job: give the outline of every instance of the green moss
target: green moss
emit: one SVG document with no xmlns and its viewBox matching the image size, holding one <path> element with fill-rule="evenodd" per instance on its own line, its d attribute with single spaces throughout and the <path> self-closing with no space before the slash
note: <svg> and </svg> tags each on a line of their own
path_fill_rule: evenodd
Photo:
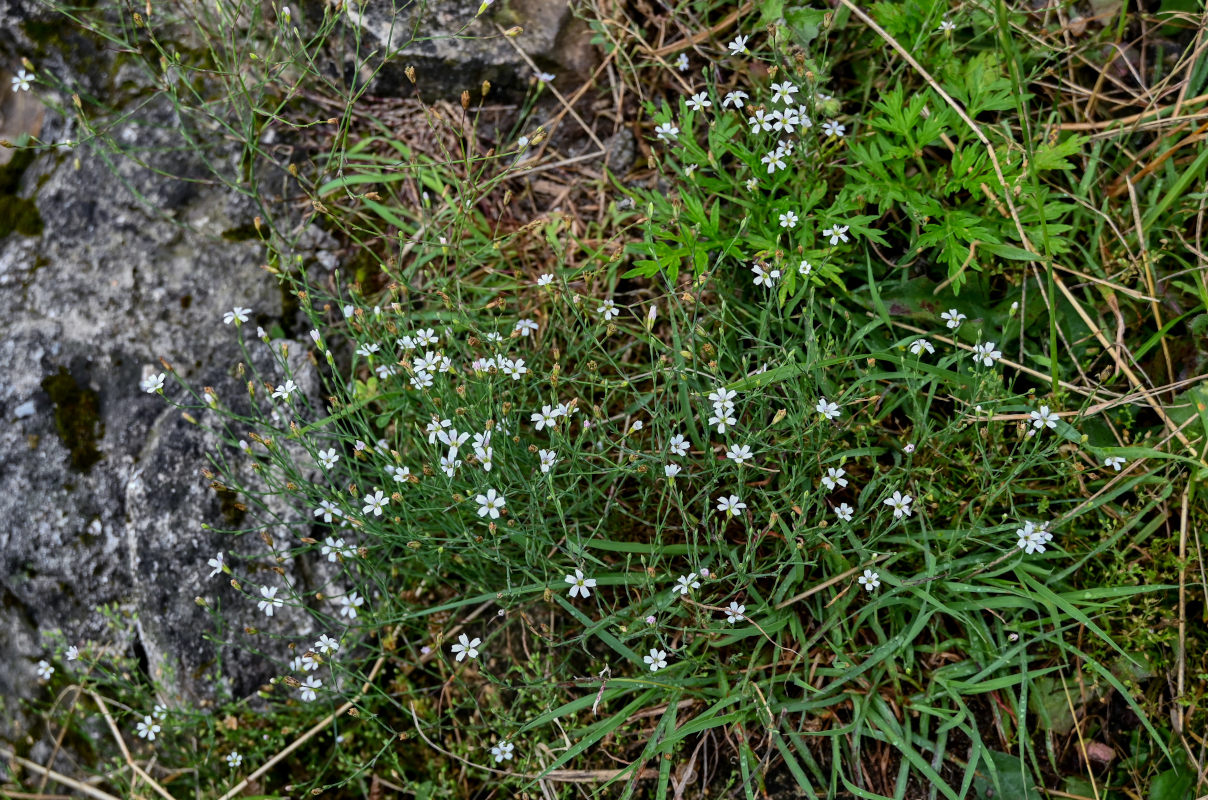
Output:
<svg viewBox="0 0 1208 800">
<path fill-rule="evenodd" d="M 255 240 L 259 240 L 260 236 L 254 224 L 247 223 L 242 225 L 236 226 L 223 231 L 221 235 L 223 239 L 233 242 L 239 242 Z"/>
<path fill-rule="evenodd" d="M 43 221 L 34 200 L 21 198 L 17 194 L 22 176 L 35 157 L 35 153 L 30 150 L 15 150 L 9 163 L 0 167 L 0 240 L 14 232 L 29 236 L 40 236 L 44 229 Z"/>
<path fill-rule="evenodd" d="M 52 402 L 56 431 L 69 452 L 69 460 L 73 469 L 80 472 L 86 472 L 103 457 L 96 444 L 104 434 L 104 428 L 100 415 L 99 395 L 94 391 L 81 385 L 65 368 L 60 367 L 58 373 L 46 377 L 40 384 Z"/>
</svg>

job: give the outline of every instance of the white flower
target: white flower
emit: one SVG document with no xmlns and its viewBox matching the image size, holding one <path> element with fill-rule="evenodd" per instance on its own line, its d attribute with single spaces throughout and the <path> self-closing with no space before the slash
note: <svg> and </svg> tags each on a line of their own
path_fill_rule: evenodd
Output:
<svg viewBox="0 0 1208 800">
<path fill-rule="evenodd" d="M 556 75 L 546 72 L 538 72 L 537 77 L 540 82 L 547 83 L 551 83 L 556 79 Z"/>
<path fill-rule="evenodd" d="M 773 118 L 762 109 L 755 109 L 753 115 L 748 118 L 747 123 L 751 128 L 751 133 L 756 134 L 762 131 L 771 131 L 773 124 Z"/>
<path fill-rule="evenodd" d="M 644 662 L 649 665 L 651 672 L 655 672 L 667 666 L 667 655 L 665 651 L 655 648 L 651 648 L 649 655 L 643 657 Z"/>
<path fill-rule="evenodd" d="M 1105 458 L 1103 463 L 1105 467 L 1109 467 L 1119 472 L 1124 464 L 1126 463 L 1126 458 L 1119 456 L 1110 456 Z"/>
<path fill-rule="evenodd" d="M 303 671 L 308 672 L 317 670 L 320 665 L 318 659 L 306 654 L 296 656 L 291 662 L 291 669 L 295 671 Z"/>
<path fill-rule="evenodd" d="M 456 661 L 460 662 L 464 660 L 467 656 L 472 659 L 476 658 L 478 655 L 477 647 L 482 643 L 478 637 L 471 640 L 464 633 L 459 636 L 459 641 L 451 646 L 451 650 L 456 656 Z"/>
<path fill-rule="evenodd" d="M 479 506 L 477 513 L 479 517 L 485 517 L 489 515 L 491 519 L 498 519 L 500 516 L 500 510 L 504 508 L 506 504 L 506 499 L 492 488 L 487 490 L 486 494 L 478 494 L 475 499 Z"/>
<path fill-rule="evenodd" d="M 11 89 L 13 92 L 22 91 L 30 92 L 30 82 L 35 76 L 24 69 L 20 69 L 16 75 L 11 78 Z"/>
<path fill-rule="evenodd" d="M 727 458 L 734 461 L 741 466 L 748 460 L 752 460 L 753 456 L 750 447 L 746 445 L 738 446 L 731 446 L 726 453 Z"/>
<path fill-rule="evenodd" d="M 534 425 L 535 429 L 539 431 L 547 427 L 552 430 L 557 424 L 558 415 L 550 405 L 543 405 L 541 412 L 532 412 L 530 420 Z"/>
<path fill-rule="evenodd" d="M 212 569 L 212 570 L 207 577 L 213 577 L 223 571 L 224 563 L 224 556 L 222 551 L 219 551 L 214 558 L 209 559 L 207 563 Z"/>
<path fill-rule="evenodd" d="M 439 339 L 436 335 L 433 329 L 419 329 L 414 336 L 417 346 L 422 346 L 429 345 L 434 346 L 439 343 Z"/>
<path fill-rule="evenodd" d="M 807 276 L 811 273 L 812 269 L 812 265 L 806 260 L 802 260 L 798 266 L 798 270 L 799 275 L 803 276 Z"/>
<path fill-rule="evenodd" d="M 835 510 L 836 515 L 841 521 L 850 522 L 853 516 L 854 509 L 845 502 L 839 505 Z"/>
<path fill-rule="evenodd" d="M 790 82 L 786 81 L 781 83 L 773 83 L 771 87 L 773 94 L 771 101 L 774 103 L 783 101 L 787 103 L 793 102 L 792 95 L 798 92 L 798 88 Z"/>
<path fill-rule="evenodd" d="M 677 434 L 669 440 L 669 448 L 672 453 L 681 457 L 686 456 L 689 448 L 690 444 L 682 434 Z"/>
<path fill-rule="evenodd" d="M 693 95 L 691 98 L 686 101 L 686 105 L 693 110 L 699 111 L 711 106 L 712 104 L 708 98 L 707 93 L 702 91 Z"/>
<path fill-rule="evenodd" d="M 534 321 L 526 318 L 517 321 L 514 330 L 519 333 L 522 337 L 528 337 L 532 333 L 536 332 L 539 328 L 538 324 Z"/>
<path fill-rule="evenodd" d="M 340 458 L 339 455 L 333 447 L 325 451 L 321 450 L 317 453 L 320 464 L 325 468 L 329 470 L 333 468 Z"/>
<path fill-rule="evenodd" d="M 366 515 L 371 513 L 376 517 L 381 516 L 383 510 L 389 503 L 389 499 L 379 488 L 377 491 L 364 497 L 364 505 L 361 512 Z"/>
<path fill-rule="evenodd" d="M 1047 426 L 1049 429 L 1055 429 L 1057 425 L 1058 415 L 1050 410 L 1047 405 L 1043 405 L 1037 410 L 1031 411 L 1029 415 L 1032 421 L 1033 428 L 1039 430 Z"/>
<path fill-rule="evenodd" d="M 316 690 L 322 687 L 322 681 L 315 676 L 312 675 L 307 677 L 306 681 L 299 687 L 300 697 L 303 702 L 311 702 L 315 700 L 317 696 Z"/>
<path fill-rule="evenodd" d="M 555 451 L 544 449 L 538 451 L 539 459 L 539 465 L 542 473 L 548 473 L 557 461 L 557 455 Z"/>
<path fill-rule="evenodd" d="M 750 268 L 754 276 L 753 281 L 756 286 L 764 286 L 768 288 L 773 288 L 776 279 L 780 276 L 779 270 L 767 270 L 763 264 L 755 264 Z"/>
<path fill-rule="evenodd" d="M 65 650 L 64 656 L 67 661 L 74 661 L 78 660 L 80 653 L 79 648 L 73 644 Z"/>
<path fill-rule="evenodd" d="M 463 464 L 462 460 L 457 458 L 457 450 L 451 447 L 446 455 L 441 457 L 440 462 L 440 466 L 447 476 L 451 478 L 454 477 L 456 470 Z"/>
<path fill-rule="evenodd" d="M 503 739 L 490 749 L 496 763 L 500 763 L 506 760 L 512 760 L 514 757 L 514 744 Z"/>
<path fill-rule="evenodd" d="M 1017 547 L 1024 550 L 1026 554 L 1041 553 L 1045 552 L 1047 544 L 1052 541 L 1053 535 L 1048 532 L 1045 525 L 1038 525 L 1029 521 L 1025 521 L 1022 528 L 1016 530 L 1017 539 Z"/>
<path fill-rule="evenodd" d="M 613 300 L 604 300 L 597 310 L 597 313 L 602 314 L 606 322 L 620 315 Z"/>
<path fill-rule="evenodd" d="M 827 121 L 822 124 L 822 131 L 829 137 L 843 137 L 845 134 L 845 125 L 832 121 Z"/>
<path fill-rule="evenodd" d="M 816 404 L 815 409 L 820 415 L 826 419 L 831 420 L 838 418 L 841 414 L 839 404 L 829 401 L 824 397 L 820 397 Z"/>
<path fill-rule="evenodd" d="M 847 479 L 843 477 L 846 474 L 843 468 L 833 468 L 828 468 L 827 475 L 821 479 L 822 484 L 829 490 L 834 490 L 837 486 L 842 487 L 846 487 L 849 483 Z"/>
<path fill-rule="evenodd" d="M 153 394 L 162 391 L 166 377 L 165 373 L 158 373 L 147 378 L 141 382 L 140 386 L 146 393 Z"/>
<path fill-rule="evenodd" d="M 745 619 L 745 605 L 740 604 L 736 601 L 731 601 L 728 609 L 722 612 L 726 614 L 728 623 L 732 624 Z"/>
<path fill-rule="evenodd" d="M 879 573 L 875 572 L 870 569 L 866 569 L 863 574 L 857 579 L 858 583 L 862 586 L 870 593 L 880 586 Z"/>
<path fill-rule="evenodd" d="M 657 138 L 666 142 L 673 142 L 679 134 L 679 128 L 668 122 L 656 126 L 655 131 Z"/>
<path fill-rule="evenodd" d="M 319 639 L 315 644 L 314 648 L 324 655 L 328 655 L 337 651 L 341 648 L 338 641 L 330 637 L 326 634 L 322 634 Z"/>
<path fill-rule="evenodd" d="M 327 500 L 320 501 L 319 507 L 314 510 L 313 515 L 316 517 L 322 517 L 323 521 L 329 523 L 333 522 L 333 517 L 341 517 L 344 515 L 342 510 L 331 502 Z"/>
<path fill-rule="evenodd" d="M 365 343 L 358 347 L 356 353 L 365 358 L 370 358 L 380 350 L 380 346 L 376 343 Z"/>
<path fill-rule="evenodd" d="M 344 538 L 325 537 L 325 542 L 321 549 L 321 555 L 326 557 L 329 562 L 333 563 L 337 561 L 338 556 L 342 554 L 345 550 L 346 544 Z"/>
<path fill-rule="evenodd" d="M 260 590 L 263 599 L 258 602 L 258 609 L 264 613 L 267 617 L 272 617 L 275 609 L 283 607 L 283 599 L 275 597 L 278 591 L 276 587 L 262 586 Z"/>
<path fill-rule="evenodd" d="M 987 367 L 992 366 L 996 360 L 1000 359 L 1002 355 L 1001 351 L 996 350 L 994 342 L 976 344 L 973 351 L 975 362 L 980 361 Z"/>
<path fill-rule="evenodd" d="M 765 154 L 760 161 L 767 166 L 767 174 L 774 174 L 777 170 L 787 168 L 784 159 L 784 153 L 778 149 Z"/>
<path fill-rule="evenodd" d="M 673 478 L 680 474 L 681 470 L 680 466 L 673 463 L 664 465 L 664 473 L 666 478 Z"/>
<path fill-rule="evenodd" d="M 277 386 L 271 396 L 276 399 L 288 399 L 291 394 L 296 391 L 298 387 L 294 381 L 287 379 L 284 384 Z"/>
<path fill-rule="evenodd" d="M 912 355 L 919 356 L 924 352 L 930 354 L 934 354 L 935 348 L 928 340 L 919 338 L 908 347 Z"/>
<path fill-rule="evenodd" d="M 776 120 L 773 126 L 774 130 L 778 131 L 782 130 L 787 133 L 793 133 L 796 126 L 801 126 L 801 121 L 796 110 L 788 109 L 787 110 L 774 112 Z M 786 150 L 786 155 L 791 153 L 791 149 L 792 143 L 783 141 L 779 144 Z"/>
<path fill-rule="evenodd" d="M 780 227 L 790 229 L 795 228 L 798 221 L 798 216 L 791 210 L 779 215 L 779 221 Z"/>
<path fill-rule="evenodd" d="M 39 678 L 46 680 L 49 680 L 55 671 L 54 667 L 49 664 L 46 660 L 40 660 L 36 666 L 36 672 Z"/>
<path fill-rule="evenodd" d="M 237 306 L 230 311 L 226 312 L 223 318 L 224 324 L 228 325 L 234 323 L 238 326 L 248 321 L 248 316 L 251 312 L 250 308 L 239 307 Z"/>
<path fill-rule="evenodd" d="M 454 428 L 440 431 L 436 436 L 442 444 L 448 446 L 451 450 L 455 451 L 461 447 L 470 437 L 470 432 L 461 432 Z"/>
<path fill-rule="evenodd" d="M 451 427 L 451 421 L 447 419 L 438 420 L 434 418 L 425 428 L 428 435 L 428 440 L 429 444 L 435 444 L 436 440 L 442 429 Z"/>
<path fill-rule="evenodd" d="M 908 494 L 904 495 L 899 491 L 895 491 L 893 496 L 884 500 L 884 504 L 893 508 L 895 518 L 899 518 L 903 516 L 909 516 L 913 513 L 910 505 L 914 499 Z"/>
<path fill-rule="evenodd" d="M 946 19 L 942 20 L 937 30 L 940 32 L 946 32 L 950 31 L 955 30 L 956 26 L 952 21 Z"/>
<path fill-rule="evenodd" d="M 837 245 L 840 241 L 845 243 L 849 241 L 847 236 L 848 226 L 835 225 L 835 226 L 823 230 L 822 234 L 823 238 L 829 238 L 829 243 L 833 246 Z"/>
<path fill-rule="evenodd" d="M 537 286 L 547 286 L 552 284 L 554 280 L 554 275 L 551 273 L 544 273 L 538 277 Z"/>
<path fill-rule="evenodd" d="M 719 497 L 717 500 L 717 510 L 722 513 L 732 516 L 739 516 L 746 507 L 746 504 L 741 501 L 737 495 L 732 494 L 727 497 Z"/>
<path fill-rule="evenodd" d="M 396 482 L 405 483 L 409 482 L 411 473 L 409 467 L 403 466 L 385 465 L 384 470 L 387 474 L 391 475 Z"/>
<path fill-rule="evenodd" d="M 569 596 L 573 598 L 577 596 L 581 596 L 585 598 L 590 596 L 590 589 L 595 587 L 597 582 L 592 578 L 586 578 L 581 569 L 576 569 L 573 575 L 565 575 L 565 582 L 571 585 L 569 592 Z"/>
<path fill-rule="evenodd" d="M 687 55 L 685 53 L 681 53 L 678 57 L 675 63 L 677 70 L 682 72 L 687 70 L 689 67 L 689 63 Z"/>
<path fill-rule="evenodd" d="M 686 576 L 680 576 L 677 580 L 677 585 L 673 587 L 672 592 L 685 596 L 689 595 L 690 590 L 700 588 L 700 583 L 697 579 L 697 575 L 694 571 Z"/>
<path fill-rule="evenodd" d="M 162 729 L 160 725 L 149 715 L 145 715 L 142 721 L 138 722 L 136 727 L 138 736 L 149 741 L 154 741 L 157 735 Z"/>
<path fill-rule="evenodd" d="M 722 108 L 729 108 L 732 104 L 734 108 L 741 109 L 744 105 L 744 101 L 749 98 L 746 92 L 739 90 L 728 92 L 722 102 Z"/>
<path fill-rule="evenodd" d="M 953 308 L 940 314 L 941 318 L 945 320 L 947 328 L 954 330 L 960 326 L 961 322 L 967 319 L 966 315 Z"/>
<path fill-rule="evenodd" d="M 708 418 L 708 425 L 716 425 L 716 429 L 719 434 L 724 434 L 728 427 L 735 425 L 737 421 L 735 417 L 723 409 L 717 409 L 716 415 Z"/>
<path fill-rule="evenodd" d="M 365 599 L 359 596 L 357 592 L 354 591 L 349 594 L 341 597 L 340 601 L 342 606 L 340 610 L 340 616 L 356 620 L 358 613 L 357 609 L 364 605 Z"/>
<path fill-rule="evenodd" d="M 243 758 L 241 754 L 236 751 L 233 751 L 226 756 L 226 761 L 229 768 L 234 769 L 238 768 L 242 764 Z"/>
<path fill-rule="evenodd" d="M 735 39 L 730 42 L 727 46 L 730 53 L 735 56 L 747 53 L 747 43 L 750 36 L 736 35 Z"/>
</svg>

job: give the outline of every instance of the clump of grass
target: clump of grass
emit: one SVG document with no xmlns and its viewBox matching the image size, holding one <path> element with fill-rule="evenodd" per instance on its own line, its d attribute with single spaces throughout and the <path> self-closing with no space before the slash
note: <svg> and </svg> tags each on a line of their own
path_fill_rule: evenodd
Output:
<svg viewBox="0 0 1208 800">
<path fill-rule="evenodd" d="M 1171 322 L 1154 294 L 1158 266 L 1187 256 L 1152 232 L 1166 225 L 1184 239 L 1195 207 L 1172 191 L 1193 181 L 1204 159 L 1166 158 L 1169 183 L 1148 187 L 1156 212 L 1118 205 L 1109 180 L 1136 131 L 1104 144 L 1082 122 L 1039 138 L 1019 131 L 1051 123 L 1032 105 L 1051 52 L 1023 35 L 1033 20 L 1003 5 L 880 4 L 870 14 L 846 2 L 836 12 L 762 5 L 764 28 L 744 19 L 731 44 L 701 40 L 682 70 L 602 15 L 595 22 L 641 92 L 649 171 L 628 177 L 594 224 L 561 213 L 498 224 L 546 132 L 520 123 L 484 150 L 465 143 L 471 105 L 416 105 L 432 150 L 422 154 L 378 120 L 342 131 L 315 180 L 301 183 L 328 224 L 367 256 L 368 268 L 321 277 L 295 260 L 282 236 L 263 231 L 270 269 L 311 324 L 311 336 L 288 344 L 251 329 L 236 297 L 228 321 L 242 346 L 251 407 L 239 410 L 167 373 L 146 384 L 224 440 L 208 469 L 250 512 L 225 533 L 265 547 L 225 551 L 202 569 L 236 586 L 267 618 L 256 634 L 277 675 L 255 698 L 223 698 L 212 711 L 170 710 L 159 723 L 112 656 L 89 649 L 78 692 L 110 696 L 118 726 L 153 741 L 160 773 L 111 776 L 126 793 L 151 780 L 221 797 L 257 789 L 361 795 L 394 788 L 434 796 L 575 791 L 663 797 L 796 791 L 808 797 L 1040 797 L 1038 786 L 1076 796 L 1183 798 L 1202 782 L 1203 673 L 1193 616 L 1203 590 L 1195 526 L 1204 437 L 1194 379 L 1177 376 L 1173 360 L 1208 295 L 1184 274 L 1168 281 L 1188 308 Z M 335 565 L 318 588 L 252 576 L 292 559 Z M 323 377 L 323 399 L 307 397 L 287 355 L 301 346 Z M 734 26 L 705 5 L 676 9 L 699 30 Z M 286 605 L 303 614 L 318 640 L 279 623 Z M 1134 247 L 1146 256 L 1121 273 L 1117 259 Z M 281 503 L 304 513 L 287 520 L 267 511 Z M 1153 623 L 1177 608 L 1177 627 Z"/>
</svg>

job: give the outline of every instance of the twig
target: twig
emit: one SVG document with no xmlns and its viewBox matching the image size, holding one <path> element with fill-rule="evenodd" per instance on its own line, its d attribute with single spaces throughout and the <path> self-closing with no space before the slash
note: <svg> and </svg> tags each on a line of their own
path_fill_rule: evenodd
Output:
<svg viewBox="0 0 1208 800">
<path fill-rule="evenodd" d="M 38 773 L 58 783 L 97 800 L 120 800 L 120 798 L 69 777 L 54 770 L 19 756 L 7 748 L 0 746 L 0 756 L 25 768 Z"/>
</svg>

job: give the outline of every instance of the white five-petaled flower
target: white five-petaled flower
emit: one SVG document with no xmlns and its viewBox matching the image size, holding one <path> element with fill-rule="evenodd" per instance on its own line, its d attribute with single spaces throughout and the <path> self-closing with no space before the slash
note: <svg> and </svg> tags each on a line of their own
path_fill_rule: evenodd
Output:
<svg viewBox="0 0 1208 800">
<path fill-rule="evenodd" d="M 501 740 L 494 746 L 489 749 L 496 763 L 500 763 L 506 760 L 512 760 L 514 757 L 514 744 L 505 740 Z"/>
<path fill-rule="evenodd" d="M 519 381 L 522 375 L 528 372 L 524 359 L 503 359 L 500 366 L 500 370 L 505 374 L 510 376 L 515 381 Z"/>
<path fill-rule="evenodd" d="M 462 633 L 459 637 L 459 641 L 451 646 L 451 650 L 456 656 L 456 661 L 461 662 L 467 657 L 473 659 L 477 657 L 479 652 L 476 648 L 481 644 L 481 639 L 477 638 L 470 640 L 466 634 Z"/>
<path fill-rule="evenodd" d="M 741 466 L 748 460 L 754 459 L 750 448 L 748 445 L 732 445 L 725 454 L 727 458 L 734 461 Z"/>
<path fill-rule="evenodd" d="M 340 649 L 340 643 L 326 634 L 322 634 L 314 646 L 316 650 L 325 655 L 328 655 Z"/>
<path fill-rule="evenodd" d="M 333 447 L 326 450 L 320 450 L 317 455 L 320 463 L 324 468 L 329 470 L 333 468 L 340 458 L 340 456 Z"/>
<path fill-rule="evenodd" d="M 271 396 L 276 399 L 288 399 L 293 392 L 297 391 L 297 385 L 293 380 L 287 379 L 284 383 L 276 387 Z"/>
<path fill-rule="evenodd" d="M 548 473 L 557 461 L 557 455 L 555 451 L 544 449 L 538 451 L 539 459 L 539 468 L 542 473 Z"/>
<path fill-rule="evenodd" d="M 870 593 L 880 586 L 879 574 L 870 569 L 866 569 L 863 574 L 857 579 L 858 583 L 862 586 Z"/>
<path fill-rule="evenodd" d="M 140 386 L 146 393 L 153 394 L 162 391 L 166 377 L 165 373 L 158 373 L 147 378 L 141 382 Z"/>
<path fill-rule="evenodd" d="M 145 714 L 143 720 L 138 723 L 136 727 L 138 736 L 149 741 L 154 741 L 157 735 L 162 729 L 152 716 Z"/>
<path fill-rule="evenodd" d="M 925 352 L 929 354 L 934 354 L 935 348 L 928 340 L 920 338 L 914 341 L 909 348 L 911 354 L 918 356 Z"/>
<path fill-rule="evenodd" d="M 769 270 L 762 264 L 757 263 L 750 268 L 754 276 L 753 281 L 756 286 L 763 286 L 767 288 L 772 288 L 775 284 L 776 280 L 780 277 L 780 271 L 776 269 Z"/>
<path fill-rule="evenodd" d="M 669 448 L 672 453 L 681 457 L 686 456 L 689 448 L 690 444 L 682 434 L 675 434 L 669 441 Z"/>
<path fill-rule="evenodd" d="M 909 516 L 913 513 L 910 505 L 914 499 L 908 494 L 903 495 L 900 491 L 895 491 L 891 497 L 884 500 L 884 504 L 890 506 L 893 510 L 895 519 L 904 516 Z"/>
<path fill-rule="evenodd" d="M 1017 547 L 1029 555 L 1036 553 L 1044 553 L 1047 544 L 1053 540 L 1053 535 L 1049 532 L 1045 524 L 1038 525 L 1030 521 L 1024 521 L 1022 528 L 1016 530 L 1017 542 Z"/>
<path fill-rule="evenodd" d="M 226 312 L 223 318 L 224 324 L 228 325 L 233 323 L 238 326 L 248 321 L 252 309 L 236 306 L 230 311 Z"/>
<path fill-rule="evenodd" d="M 839 123 L 835 121 L 827 121 L 822 124 L 822 132 L 828 137 L 837 137 L 842 138 L 845 134 L 845 125 Z"/>
<path fill-rule="evenodd" d="M 49 664 L 46 660 L 40 660 L 36 666 L 36 672 L 39 678 L 45 680 L 49 680 L 55 671 L 54 667 Z"/>
<path fill-rule="evenodd" d="M 680 53 L 675 63 L 676 69 L 681 72 L 686 71 L 689 67 L 689 61 L 686 53 Z"/>
<path fill-rule="evenodd" d="M 727 622 L 731 624 L 741 621 L 745 619 L 745 605 L 740 604 L 736 601 L 731 601 L 729 608 L 722 612 L 727 615 Z"/>
<path fill-rule="evenodd" d="M 854 509 L 845 502 L 844 502 L 835 508 L 836 515 L 841 521 L 850 522 L 853 516 Z"/>
<path fill-rule="evenodd" d="M 681 468 L 678 464 L 670 463 L 664 466 L 664 473 L 666 478 L 673 478 L 680 474 Z"/>
<path fill-rule="evenodd" d="M 755 109 L 752 116 L 748 117 L 747 123 L 751 128 L 751 133 L 755 134 L 761 131 L 770 131 L 774 123 L 774 117 L 766 112 L 764 109 Z"/>
<path fill-rule="evenodd" d="M 735 56 L 747 53 L 747 43 L 750 36 L 736 35 L 735 39 L 730 42 L 727 46 L 730 54 Z"/>
<path fill-rule="evenodd" d="M 263 599 L 258 602 L 258 609 L 264 613 L 267 617 L 272 617 L 275 609 L 283 607 L 283 599 L 276 597 L 278 589 L 274 587 L 263 586 L 259 589 Z"/>
<path fill-rule="evenodd" d="M 702 91 L 695 94 L 685 102 L 690 109 L 699 111 L 711 106 L 712 104 L 708 98 L 707 93 Z"/>
<path fill-rule="evenodd" d="M 732 106 L 737 109 L 741 109 L 744 105 L 744 101 L 750 97 L 746 92 L 739 90 L 728 92 L 722 102 L 722 107 L 725 108 Z"/>
<path fill-rule="evenodd" d="M 954 308 L 941 313 L 941 317 L 946 323 L 947 328 L 954 330 L 960 326 L 961 322 L 967 319 L 966 315 Z"/>
<path fill-rule="evenodd" d="M 948 32 L 956 29 L 956 25 L 951 21 L 946 19 L 941 21 L 937 30 L 940 32 Z"/>
<path fill-rule="evenodd" d="M 833 402 L 828 401 L 826 397 L 820 397 L 814 409 L 823 417 L 829 420 L 837 419 L 840 415 L 840 408 L 838 404 Z"/>
<path fill-rule="evenodd" d="M 1057 425 L 1058 415 L 1050 410 L 1047 405 L 1043 405 L 1037 410 L 1030 411 L 1029 417 L 1031 418 L 1033 427 L 1038 430 L 1047 427 L 1051 429 L 1055 429 Z"/>
<path fill-rule="evenodd" d="M 976 344 L 973 351 L 975 363 L 977 361 L 982 362 L 984 366 L 992 366 L 996 360 L 1000 359 L 1002 355 L 1001 351 L 995 349 L 995 342 L 989 342 Z"/>
<path fill-rule="evenodd" d="M 779 149 L 769 152 L 761 158 L 761 163 L 766 165 L 768 174 L 773 174 L 778 170 L 786 169 L 786 163 L 784 159 L 785 154 Z"/>
<path fill-rule="evenodd" d="M 791 82 L 786 81 L 781 83 L 773 83 L 771 87 L 773 94 L 771 101 L 774 103 L 783 101 L 788 104 L 793 102 L 792 96 L 798 92 L 798 88 Z"/>
<path fill-rule="evenodd" d="M 242 763 L 243 757 L 238 751 L 233 751 L 226 756 L 226 761 L 230 769 L 237 769 Z"/>
<path fill-rule="evenodd" d="M 224 556 L 222 551 L 219 551 L 216 556 L 208 560 L 208 564 L 212 569 L 208 577 L 212 577 L 222 572 L 224 565 Z"/>
<path fill-rule="evenodd" d="M 827 475 L 821 478 L 822 484 L 829 490 L 833 490 L 837 487 L 846 487 L 849 483 L 847 479 L 843 477 L 846 473 L 843 468 L 836 468 L 830 467 L 827 471 Z"/>
<path fill-rule="evenodd" d="M 316 690 L 322 687 L 322 681 L 315 676 L 311 675 L 302 684 L 299 688 L 301 700 L 305 702 L 311 702 L 315 700 L 317 696 Z"/>
<path fill-rule="evenodd" d="M 1119 472 L 1124 464 L 1126 463 L 1126 458 L 1119 456 L 1110 456 L 1105 458 L 1103 462 L 1104 466 L 1109 467 Z"/>
<path fill-rule="evenodd" d="M 65 650 L 64 656 L 67 661 L 74 661 L 78 660 L 80 654 L 79 647 L 72 645 Z"/>
<path fill-rule="evenodd" d="M 651 648 L 649 655 L 643 657 L 643 661 L 648 664 L 651 672 L 655 672 L 667 666 L 667 655 L 665 651 L 655 648 Z"/>
<path fill-rule="evenodd" d="M 679 134 L 679 128 L 668 122 L 658 125 L 655 129 L 656 137 L 661 140 L 667 142 L 673 142 Z"/>
<path fill-rule="evenodd" d="M 495 489 L 489 488 L 486 493 L 477 495 L 475 499 L 479 506 L 477 513 L 479 517 L 486 517 L 489 515 L 491 519 L 498 519 L 500 516 L 500 511 L 506 506 L 506 501 L 503 495 L 497 493 Z"/>
<path fill-rule="evenodd" d="M 16 75 L 11 78 L 11 89 L 13 92 L 22 91 L 30 91 L 31 82 L 35 76 L 24 69 L 20 69 Z"/>
<path fill-rule="evenodd" d="M 377 491 L 364 497 L 364 504 L 362 513 L 367 515 L 371 513 L 376 517 L 382 515 L 382 511 L 389 503 L 389 497 L 384 494 L 379 488 Z"/>
<path fill-rule="evenodd" d="M 722 513 L 731 516 L 739 516 L 746 506 L 737 495 L 732 494 L 727 497 L 721 497 L 717 498 L 717 510 Z"/>
<path fill-rule="evenodd" d="M 841 242 L 845 243 L 849 241 L 847 234 L 850 226 L 833 225 L 835 226 L 823 230 L 822 234 L 823 238 L 829 238 L 829 243 L 834 246 Z"/>
<path fill-rule="evenodd" d="M 313 513 L 316 518 L 321 517 L 324 522 L 331 523 L 334 517 L 341 517 L 345 515 L 342 510 L 330 501 L 323 499 Z"/>
<path fill-rule="evenodd" d="M 779 215 L 779 223 L 782 228 L 792 229 L 796 227 L 799 217 L 791 210 Z"/>
<path fill-rule="evenodd" d="M 530 333 L 534 333 L 539 329 L 539 325 L 533 320 L 525 318 L 518 320 L 514 328 L 515 331 L 519 333 L 520 336 L 525 337 L 530 336 Z"/>
<path fill-rule="evenodd" d="M 686 576 L 680 576 L 677 580 L 677 585 L 673 587 L 672 592 L 685 596 L 689 595 L 690 590 L 699 588 L 701 584 L 697 579 L 697 575 L 694 571 Z"/>
<path fill-rule="evenodd" d="M 355 590 L 349 594 L 344 596 L 340 600 L 341 604 L 340 615 L 352 619 L 356 619 L 358 614 L 358 609 L 364 604 L 365 599 L 359 595 Z"/>
<path fill-rule="evenodd" d="M 532 413 L 530 419 L 536 430 L 540 431 L 544 428 L 550 428 L 551 430 L 556 427 L 558 415 L 551 405 L 544 405 L 541 411 Z"/>
<path fill-rule="evenodd" d="M 615 317 L 619 316 L 620 313 L 616 306 L 615 302 L 611 300 L 604 300 L 597 309 L 597 313 L 603 315 L 605 322 L 609 321 Z"/>
<path fill-rule="evenodd" d="M 570 584 L 569 596 L 573 598 L 577 596 L 581 596 L 585 598 L 590 596 L 590 589 L 595 587 L 597 582 L 594 578 L 586 578 L 581 569 L 575 569 L 574 575 L 565 575 L 565 582 Z"/>
<path fill-rule="evenodd" d="M 552 285 L 555 276 L 551 273 L 544 273 L 539 276 L 537 283 L 537 286 L 547 286 Z"/>
</svg>

